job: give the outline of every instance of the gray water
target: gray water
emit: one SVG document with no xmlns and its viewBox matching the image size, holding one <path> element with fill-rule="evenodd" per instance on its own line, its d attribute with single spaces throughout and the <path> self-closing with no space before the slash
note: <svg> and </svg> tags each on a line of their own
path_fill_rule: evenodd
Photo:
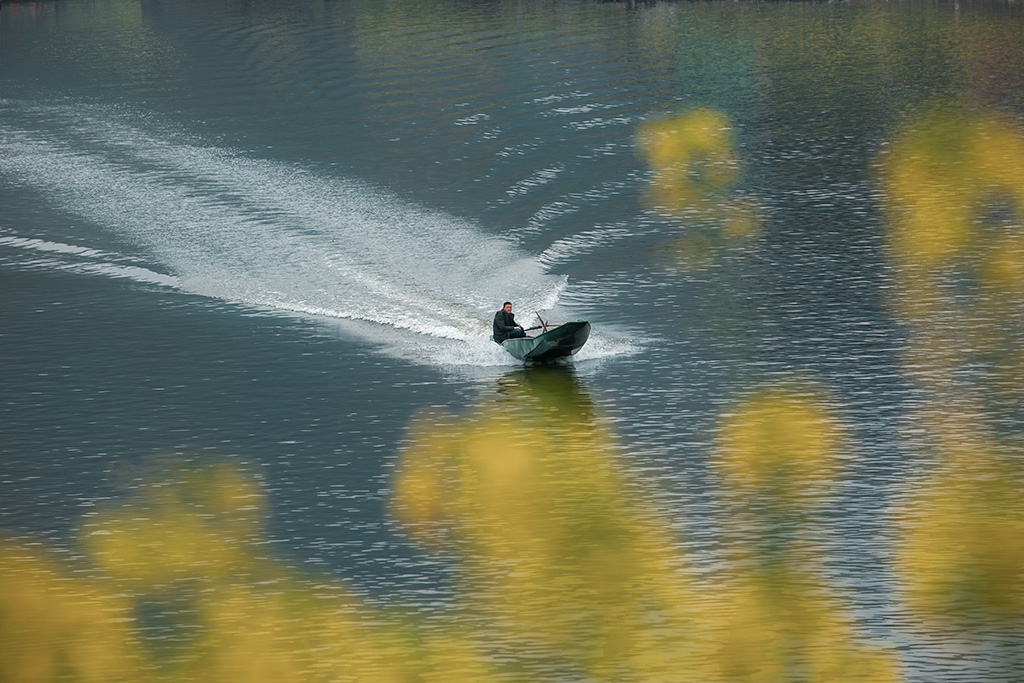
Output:
<svg viewBox="0 0 1024 683">
<path fill-rule="evenodd" d="M 893 654 L 906 681 L 1021 680 L 1020 610 L 992 630 L 965 623 L 932 631 L 900 595 L 900 515 L 930 472 L 962 450 L 983 451 L 1018 475 L 1024 420 L 1020 407 L 1024 174 L 1024 18 L 1018 3 L 445 2 L 68 0 L 36 3 L 0 3 L 0 531 L 16 548 L 46 548 L 76 573 L 96 571 L 81 541 L 97 511 L 120 508 L 151 481 L 173 481 L 178 467 L 228 466 L 256 480 L 267 502 L 259 546 L 282 566 L 344 586 L 370 610 L 446 613 L 459 632 L 483 617 L 460 616 L 460 551 L 430 552 L 396 515 L 395 474 L 418 444 L 410 426 L 442 410 L 455 423 L 499 406 L 515 418 L 501 439 L 564 438 L 556 422 L 517 423 L 516 402 L 549 395 L 531 383 L 553 381 L 574 415 L 591 415 L 581 433 L 612 433 L 615 468 L 644 492 L 632 494 L 667 533 L 667 551 L 712 585 L 729 562 L 732 533 L 757 546 L 760 527 L 737 512 L 758 506 L 740 490 L 738 508 L 718 467 L 724 425 L 761 391 L 783 386 L 826 414 L 844 436 L 828 450 L 840 465 L 821 504 L 803 517 L 820 587 L 835 597 L 857 636 Z M 572 361 L 555 368 L 525 368 L 488 339 L 490 319 L 505 299 L 513 302 L 520 321 L 589 319 L 593 338 Z M 527 647 L 501 651 L 508 680 L 604 680 L 595 670 L 555 666 Z M 660 167 L 646 140 L 683 145 L 697 112 L 716 116 L 720 141 Z M 144 641 L 182 637 L 146 609 L 135 615 Z M 932 170 L 905 187 L 892 180 L 924 155 Z M 926 237 L 901 242 L 905 215 L 924 215 Z M 930 243 L 930 219 L 939 216 L 954 226 Z M 1020 530 L 1020 509 L 999 519 Z M 1006 585 L 1020 589 L 1019 567 Z"/>
</svg>

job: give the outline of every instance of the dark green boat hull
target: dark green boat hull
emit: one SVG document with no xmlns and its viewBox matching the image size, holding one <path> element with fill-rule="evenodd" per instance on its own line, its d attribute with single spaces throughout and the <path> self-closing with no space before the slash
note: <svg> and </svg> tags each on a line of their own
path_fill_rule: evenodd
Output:
<svg viewBox="0 0 1024 683">
<path fill-rule="evenodd" d="M 569 356 L 575 354 L 588 340 L 591 328 L 589 322 L 581 321 L 563 324 L 535 337 L 507 339 L 501 345 L 513 356 L 518 359 L 530 361 L 546 361 Z"/>
</svg>

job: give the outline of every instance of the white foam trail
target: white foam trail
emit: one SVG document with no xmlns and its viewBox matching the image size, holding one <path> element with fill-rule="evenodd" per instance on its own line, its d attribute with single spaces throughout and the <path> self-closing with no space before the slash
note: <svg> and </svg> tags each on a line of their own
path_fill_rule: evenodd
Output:
<svg viewBox="0 0 1024 683">
<path fill-rule="evenodd" d="M 22 268 L 35 269 L 58 270 L 83 274 L 101 275 L 118 279 L 127 279 L 138 283 L 168 287 L 178 287 L 178 281 L 174 277 L 135 265 L 129 265 L 124 262 L 131 260 L 123 256 L 91 248 L 31 238 L 27 238 L 10 235 L 0 235 L 0 246 L 12 247 L 30 254 L 43 253 L 43 257 L 31 256 L 17 260 L 15 264 Z"/>
<path fill-rule="evenodd" d="M 0 245 L 19 247 L 24 249 L 45 252 L 52 252 L 94 258 L 110 257 L 111 255 L 96 249 L 46 241 L 38 239 L 18 237 L 13 235 L 0 236 Z"/>
<path fill-rule="evenodd" d="M 620 225 L 616 226 L 602 226 L 561 239 L 552 244 L 538 257 L 538 261 L 545 265 L 550 266 L 569 259 L 578 259 L 581 254 L 588 254 L 600 248 L 607 248 L 612 244 L 631 237 L 636 233 L 628 227 Z"/>
<path fill-rule="evenodd" d="M 486 235 L 470 222 L 413 205 L 358 180 L 317 173 L 309 169 L 244 156 L 230 150 L 178 141 L 171 135 L 153 134 L 125 121 L 120 113 L 87 107 L 62 105 L 42 106 L 1 100 L 0 173 L 17 185 L 44 192 L 55 205 L 142 247 L 168 275 L 142 269 L 189 292 L 229 301 L 318 316 L 368 321 L 436 337 L 460 340 L 487 340 L 490 315 L 508 298 L 523 311 L 550 310 L 565 287 L 565 278 L 547 273 L 543 265 L 505 239 Z M 100 250 L 7 236 L 6 244 L 90 259 L 104 259 Z M 108 262 L 107 275 L 120 268 L 127 277 L 132 266 Z M 99 273 L 105 269 L 95 262 L 90 268 Z"/>
</svg>

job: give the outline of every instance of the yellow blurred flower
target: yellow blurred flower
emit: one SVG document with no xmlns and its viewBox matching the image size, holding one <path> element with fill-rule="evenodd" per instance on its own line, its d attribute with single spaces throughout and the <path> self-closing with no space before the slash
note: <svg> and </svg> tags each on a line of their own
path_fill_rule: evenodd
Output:
<svg viewBox="0 0 1024 683">
<path fill-rule="evenodd" d="M 713 262 L 716 248 L 726 243 L 755 237 L 760 231 L 759 211 L 754 201 L 732 197 L 730 190 L 740 177 L 740 164 L 734 150 L 731 124 L 725 114 L 709 108 L 698 108 L 682 114 L 646 123 L 639 127 L 636 134 L 637 148 L 654 171 L 647 198 L 650 207 L 655 211 L 691 221 L 690 229 L 697 232 L 682 239 L 670 247 L 681 265 L 688 270 L 701 270 Z"/>
<path fill-rule="evenodd" d="M 880 158 L 881 178 L 885 191 L 884 204 L 888 218 L 893 259 L 905 288 L 904 297 L 929 298 L 940 285 L 941 270 L 958 263 L 976 271 L 984 284 L 1019 292 L 1024 286 L 1021 241 L 1024 218 L 1024 134 L 1017 124 L 997 114 L 949 106 L 936 108 L 910 121 L 897 135 Z"/>
<path fill-rule="evenodd" d="M 133 604 L 95 581 L 77 577 L 58 568 L 57 564 L 43 553 L 0 540 L 0 679 L 6 683 L 42 683 L 58 680 L 71 680 L 92 683 L 143 681 L 140 653 L 130 625 Z"/>
<path fill-rule="evenodd" d="M 724 478 L 723 484 L 733 496 L 779 508 L 803 508 L 820 501 L 821 497 L 830 492 L 836 468 L 836 456 L 840 441 L 840 429 L 825 406 L 824 399 L 816 393 L 783 388 L 769 388 L 755 393 L 745 399 L 723 419 L 719 429 L 717 465 Z"/>
<path fill-rule="evenodd" d="M 641 152 L 655 172 L 650 198 L 655 206 L 670 213 L 677 213 L 684 209 L 703 205 L 710 196 L 729 188 L 739 177 L 739 163 L 733 151 L 730 121 L 722 114 L 712 109 L 696 109 L 684 114 L 647 123 L 638 129 L 637 142 Z"/>
<path fill-rule="evenodd" d="M 433 415 L 414 426 L 395 483 L 393 509 L 415 536 L 462 563 L 459 605 L 422 617 L 369 607 L 329 577 L 306 577 L 261 553 L 263 496 L 253 479 L 228 466 L 165 466 L 169 476 L 143 485 L 135 495 L 88 518 L 81 532 L 100 579 L 62 575 L 40 555 L 12 545 L 0 547 L 0 675 L 17 683 L 55 680 L 69 671 L 82 681 L 188 680 L 198 683 L 324 681 L 380 683 L 488 683 L 524 674 L 549 680 L 640 681 L 679 683 L 794 680 L 881 683 L 897 680 L 891 659 L 861 644 L 842 612 L 813 574 L 794 572 L 787 555 L 773 565 L 734 561 L 717 584 L 700 584 L 686 571 L 672 527 L 649 503 L 646 492 L 624 469 L 614 435 L 572 375 L 560 369 L 537 368 L 504 377 L 495 396 L 464 417 Z M 760 393 L 737 411 L 726 428 L 731 446 L 757 456 L 770 441 L 816 477 L 833 443 L 825 408 L 812 397 L 785 389 Z M 765 474 L 761 466 L 740 465 L 740 478 L 751 474 L 755 493 L 778 474 L 778 462 Z M 144 612 L 161 609 L 161 637 L 145 640 Z"/>
<path fill-rule="evenodd" d="M 899 664 L 892 652 L 866 644 L 858 635 L 843 609 L 827 596 L 822 578 L 796 572 L 791 569 L 773 577 L 757 576 L 740 577 L 722 593 L 724 605 L 717 610 L 718 622 L 711 628 L 715 638 L 714 658 L 718 668 L 718 681 L 733 683 L 777 683 L 785 681 L 812 681 L 816 683 L 896 683 L 903 680 Z"/>
<path fill-rule="evenodd" d="M 251 562 L 249 551 L 262 528 L 263 495 L 256 483 L 234 468 L 223 465 L 199 468 L 173 466 L 170 473 L 160 480 L 147 482 L 135 496 L 122 506 L 106 508 L 86 520 L 81 531 L 82 543 L 95 563 L 112 577 L 152 588 L 165 582 L 191 577 L 210 578 L 244 570 Z"/>
<path fill-rule="evenodd" d="M 317 587 L 283 573 L 271 580 L 266 578 L 258 584 L 239 582 L 219 586 L 200 602 L 203 630 L 190 659 L 180 668 L 185 680 L 210 682 L 241 681 L 248 683 L 288 683 L 314 680 L 352 682 L 405 683 L 422 664 L 414 660 L 413 639 L 404 637 L 399 628 L 384 625 L 343 589 L 321 582 Z M 452 678 L 453 683 L 484 680 Z"/>
<path fill-rule="evenodd" d="M 565 373 L 537 369 L 505 389 L 508 400 L 481 408 L 463 419 L 445 418 L 440 428 L 421 422 L 414 428 L 395 485 L 395 510 L 418 538 L 451 540 L 466 564 L 463 588 L 470 603 L 512 652 L 545 652 L 567 675 L 598 680 L 691 680 L 657 676 L 694 676 L 699 667 L 690 654 L 696 631 L 690 609 L 690 591 L 666 527 L 643 504 L 639 493 L 619 465 L 616 442 L 588 399 Z"/>
<path fill-rule="evenodd" d="M 1024 473 L 1015 457 L 1003 461 L 982 438 L 966 443 L 955 443 L 943 450 L 947 459 L 915 491 L 899 521 L 903 536 L 899 557 L 899 566 L 910 602 L 917 611 L 937 623 L 958 626 L 982 623 L 1019 623 L 1024 616 L 1024 507 L 1021 496 L 1024 485 Z"/>
<path fill-rule="evenodd" d="M 740 400 L 720 424 L 715 458 L 728 511 L 726 524 L 741 524 L 746 532 L 731 541 L 731 560 L 716 586 L 716 600 L 707 610 L 716 677 L 710 680 L 726 683 L 776 683 L 780 681 L 813 681 L 817 683 L 894 683 L 903 680 L 898 661 L 890 650 L 868 644 L 857 633 L 851 618 L 830 590 L 831 581 L 821 569 L 820 549 L 807 544 L 806 537 L 814 533 L 816 525 L 807 513 L 822 504 L 834 485 L 842 433 L 820 391 L 795 385 L 764 388 Z"/>
</svg>

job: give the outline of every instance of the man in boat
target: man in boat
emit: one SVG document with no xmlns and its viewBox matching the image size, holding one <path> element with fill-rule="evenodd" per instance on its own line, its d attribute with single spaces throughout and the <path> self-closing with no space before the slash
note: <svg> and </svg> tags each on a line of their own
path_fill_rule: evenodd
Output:
<svg viewBox="0 0 1024 683">
<path fill-rule="evenodd" d="M 511 338 L 519 338 L 527 336 L 523 328 L 516 323 L 512 310 L 512 306 L 511 302 L 504 302 L 502 309 L 495 314 L 493 325 L 493 340 L 497 343 L 501 343 L 505 340 Z"/>
</svg>

